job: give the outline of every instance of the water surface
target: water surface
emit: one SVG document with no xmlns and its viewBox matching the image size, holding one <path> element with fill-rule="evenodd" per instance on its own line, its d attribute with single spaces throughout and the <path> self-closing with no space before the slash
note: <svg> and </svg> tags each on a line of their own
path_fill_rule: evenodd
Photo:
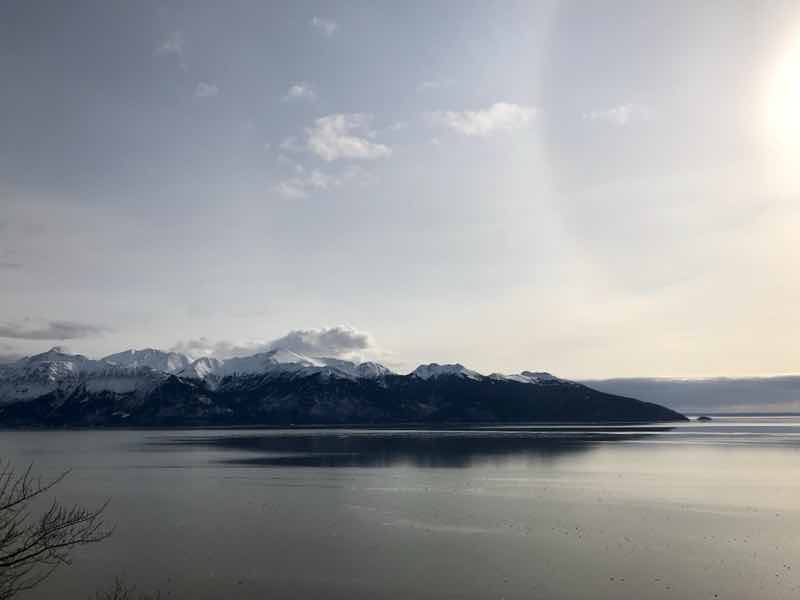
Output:
<svg viewBox="0 0 800 600">
<path fill-rule="evenodd" d="M 724 417 L 711 422 L 652 427 L 510 427 L 463 430 L 241 430 L 129 431 L 0 431 L 0 454 L 20 465 L 32 463 L 46 476 L 70 467 L 72 474 L 58 490 L 61 500 L 97 504 L 110 497 L 109 519 L 118 525 L 111 540 L 79 551 L 73 566 L 63 570 L 27 598 L 84 599 L 117 576 L 175 598 L 594 598 L 798 598 L 800 587 L 800 418 Z"/>
</svg>

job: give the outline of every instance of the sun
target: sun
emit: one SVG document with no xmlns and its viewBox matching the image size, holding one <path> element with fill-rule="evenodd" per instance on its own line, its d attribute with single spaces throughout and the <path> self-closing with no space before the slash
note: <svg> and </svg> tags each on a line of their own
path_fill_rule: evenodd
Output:
<svg viewBox="0 0 800 600">
<path fill-rule="evenodd" d="M 782 146 L 800 150 L 800 33 L 793 37 L 794 42 L 780 58 L 769 79 L 766 97 L 766 126 L 771 141 L 778 143 Z"/>
<path fill-rule="evenodd" d="M 764 93 L 761 134 L 763 142 L 762 149 L 761 174 L 763 178 L 761 182 L 765 192 L 776 197 L 796 197 L 800 190 L 800 30 L 797 30 L 766 74 Z"/>
</svg>

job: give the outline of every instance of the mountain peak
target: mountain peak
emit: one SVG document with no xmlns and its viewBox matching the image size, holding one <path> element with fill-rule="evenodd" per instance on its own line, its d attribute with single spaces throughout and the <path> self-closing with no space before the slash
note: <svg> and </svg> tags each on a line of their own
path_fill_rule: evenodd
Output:
<svg viewBox="0 0 800 600">
<path fill-rule="evenodd" d="M 325 366 L 323 362 L 287 349 L 277 348 L 264 353 L 273 364 L 302 364 L 308 366 L 313 366 L 318 367 Z"/>
<path fill-rule="evenodd" d="M 21 360 L 30 365 L 38 363 L 61 361 L 82 362 L 96 362 L 80 354 L 70 354 L 64 346 L 55 346 L 45 352 L 29 356 Z"/>
<path fill-rule="evenodd" d="M 547 372 L 540 372 L 524 371 L 520 374 L 538 383 L 551 382 L 559 382 L 563 380 Z"/>
<path fill-rule="evenodd" d="M 154 370 L 174 374 L 184 369 L 189 366 L 191 362 L 188 357 L 182 354 L 174 352 L 167 352 L 152 348 L 139 349 L 130 349 L 117 353 L 106 356 L 102 360 L 119 367 L 132 368 L 147 367 Z"/>
<path fill-rule="evenodd" d="M 420 365 L 410 374 L 424 380 L 446 376 L 455 376 L 475 380 L 483 378 L 478 372 L 468 369 L 459 363 L 451 364 L 446 364 L 430 363 Z"/>
</svg>

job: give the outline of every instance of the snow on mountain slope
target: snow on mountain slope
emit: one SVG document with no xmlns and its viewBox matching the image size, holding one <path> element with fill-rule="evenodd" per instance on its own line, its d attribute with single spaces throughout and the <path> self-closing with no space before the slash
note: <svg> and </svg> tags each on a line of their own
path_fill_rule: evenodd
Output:
<svg viewBox="0 0 800 600">
<path fill-rule="evenodd" d="M 392 372 L 382 365 L 370 362 L 358 364 L 353 362 L 334 358 L 312 358 L 286 349 L 278 349 L 250 356 L 238 357 L 221 360 L 210 358 L 202 358 L 195 361 L 185 368 L 178 372 L 178 376 L 205 380 L 240 375 L 307 375 L 318 374 L 326 378 L 345 377 L 355 379 L 380 377 Z"/>
<path fill-rule="evenodd" d="M 8 366 L 18 372 L 22 371 L 31 375 L 38 375 L 51 381 L 55 381 L 67 377 L 71 377 L 94 372 L 100 372 L 108 369 L 109 365 L 102 361 L 93 360 L 79 354 L 70 354 L 63 352 L 59 347 L 55 347 L 46 352 L 23 358 Z"/>
<path fill-rule="evenodd" d="M 561 379 L 546 372 L 539 372 L 523 371 L 522 373 L 516 374 L 509 374 L 493 373 L 488 377 L 495 380 L 512 381 L 529 384 L 543 384 L 566 383 L 572 383 L 567 380 Z"/>
<path fill-rule="evenodd" d="M 174 374 L 189 366 L 191 362 L 189 358 L 182 354 L 174 352 L 166 352 L 151 348 L 140 350 L 135 350 L 131 349 L 104 357 L 102 360 L 126 368 L 148 367 L 155 370 Z"/>
<path fill-rule="evenodd" d="M 166 377 L 166 374 L 147 368 L 125 368 L 100 360 L 93 360 L 78 354 L 67 354 L 56 347 L 46 352 L 21 359 L 0 369 L 0 404 L 37 398 L 57 391 L 64 394 L 68 394 L 83 385 L 89 393 L 107 391 L 117 393 L 146 392 L 151 389 Z"/>
<path fill-rule="evenodd" d="M 0 365 L 0 405 L 36 398 L 57 392 L 60 398 L 82 388 L 89 393 L 109 392 L 119 394 L 146 395 L 173 375 L 185 379 L 202 380 L 210 390 L 257 385 L 252 376 L 303 378 L 314 375 L 324 381 L 339 379 L 354 381 L 382 378 L 393 373 L 384 366 L 374 362 L 357 363 L 332 357 L 313 358 L 283 348 L 246 356 L 222 360 L 206 357 L 190 362 L 185 355 L 152 349 L 130 350 L 110 355 L 100 361 L 78 354 L 69 354 L 56 347 L 46 352 L 21 359 L 13 363 Z M 409 376 L 427 380 L 448 376 L 473 381 L 486 381 L 486 377 L 459 364 L 430 363 L 418 366 Z M 538 385 L 571 383 L 544 372 L 524 371 L 518 374 L 505 375 L 493 372 L 487 379 Z"/>
<path fill-rule="evenodd" d="M 455 376 L 467 379 L 476 380 L 484 378 L 480 373 L 471 370 L 458 363 L 454 364 L 445 364 L 432 363 L 420 365 L 410 374 L 421 379 L 426 380 L 443 376 Z"/>
<path fill-rule="evenodd" d="M 382 364 L 370 361 L 366 361 L 355 366 L 355 372 L 356 376 L 362 378 L 377 378 L 392 374 L 394 373 Z"/>
<path fill-rule="evenodd" d="M 393 373 L 388 368 L 378 363 L 370 362 L 357 363 L 341 359 L 326 357 L 317 359 L 317 360 L 324 363 L 328 367 L 334 368 L 353 377 L 366 379 L 382 377 Z"/>
<path fill-rule="evenodd" d="M 512 381 L 520 383 L 532 383 L 526 376 L 519 374 L 505 374 L 494 372 L 489 375 L 488 377 L 493 380 L 500 381 Z"/>
<path fill-rule="evenodd" d="M 312 367 L 320 368 L 325 366 L 324 363 L 288 350 L 279 349 L 244 357 L 236 357 L 224 360 L 215 374 L 225 376 L 239 374 L 261 374 L 283 372 L 290 372 Z"/>
<path fill-rule="evenodd" d="M 221 371 L 222 365 L 222 361 L 214 358 L 207 357 L 203 357 L 196 360 L 176 374 L 180 377 L 184 377 L 196 379 L 204 379 Z"/>
<path fill-rule="evenodd" d="M 524 377 L 528 378 L 531 383 L 551 383 L 566 382 L 568 381 L 559 378 L 547 372 L 538 372 L 524 371 L 520 374 Z"/>
</svg>

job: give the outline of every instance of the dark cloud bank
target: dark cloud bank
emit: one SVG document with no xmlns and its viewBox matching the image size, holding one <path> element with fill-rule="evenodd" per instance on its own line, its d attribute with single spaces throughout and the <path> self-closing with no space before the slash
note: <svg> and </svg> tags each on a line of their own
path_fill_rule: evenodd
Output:
<svg viewBox="0 0 800 600">
<path fill-rule="evenodd" d="M 4 322 L 0 324 L 0 338 L 6 338 L 26 340 L 62 340 L 86 338 L 104 333 L 107 329 L 100 326 L 70 321 L 57 320 L 41 322 L 27 319 L 17 323 Z"/>
<path fill-rule="evenodd" d="M 586 380 L 581 382 L 598 390 L 661 404 L 683 413 L 770 412 L 783 412 L 800 413 L 800 375 L 770 377 L 694 379 L 630 378 L 599 380 Z"/>
</svg>

